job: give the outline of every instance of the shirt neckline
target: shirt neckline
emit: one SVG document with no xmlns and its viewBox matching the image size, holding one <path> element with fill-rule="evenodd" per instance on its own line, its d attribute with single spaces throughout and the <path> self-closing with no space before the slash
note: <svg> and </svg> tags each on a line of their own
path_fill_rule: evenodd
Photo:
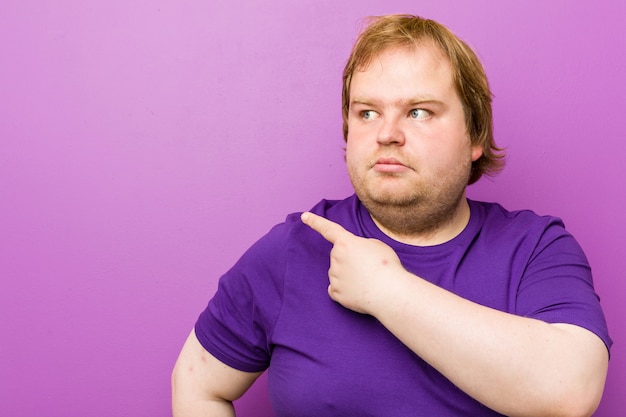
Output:
<svg viewBox="0 0 626 417">
<path fill-rule="evenodd" d="M 396 240 L 385 234 L 374 222 L 370 214 L 355 194 L 357 218 L 361 229 L 363 230 L 365 237 L 378 239 L 393 248 L 396 252 L 425 253 L 438 253 L 460 246 L 465 246 L 475 233 L 482 217 L 481 206 L 472 200 L 467 199 L 470 210 L 470 217 L 468 223 L 462 231 L 453 238 L 445 242 L 439 244 L 427 246 L 420 246 L 403 243 Z"/>
</svg>

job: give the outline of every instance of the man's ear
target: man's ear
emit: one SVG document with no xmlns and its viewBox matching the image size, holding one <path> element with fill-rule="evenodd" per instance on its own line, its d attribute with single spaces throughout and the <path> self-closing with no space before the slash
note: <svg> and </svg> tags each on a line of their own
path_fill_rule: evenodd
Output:
<svg viewBox="0 0 626 417">
<path fill-rule="evenodd" d="M 472 145 L 471 149 L 471 153 L 472 161 L 474 162 L 478 160 L 483 154 L 483 151 L 481 146 L 479 145 Z"/>
</svg>

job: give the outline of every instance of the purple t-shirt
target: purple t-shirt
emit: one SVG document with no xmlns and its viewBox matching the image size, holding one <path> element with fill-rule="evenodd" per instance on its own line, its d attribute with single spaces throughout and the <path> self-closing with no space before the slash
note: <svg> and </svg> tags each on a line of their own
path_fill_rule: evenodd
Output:
<svg viewBox="0 0 626 417">
<path fill-rule="evenodd" d="M 276 416 L 455 416 L 495 416 L 499 415 L 468 396 L 399 341 L 373 317 L 353 312 L 330 299 L 327 293 L 330 244 L 300 221 L 299 214 L 292 214 L 251 247 L 220 280 L 218 291 L 196 323 L 196 334 L 201 344 L 214 356 L 231 367 L 248 372 L 268 370 L 269 392 Z M 469 201 L 471 213 L 468 226 L 451 241 L 436 246 L 416 247 L 394 241 L 380 231 L 355 195 L 341 201 L 321 201 L 311 211 L 340 224 L 355 235 L 382 240 L 395 250 L 407 270 L 464 298 L 495 309 L 545 321 L 579 325 L 595 333 L 610 347 L 611 343 L 585 255 L 558 218 L 540 217 L 529 211 L 508 212 L 497 204 Z"/>
</svg>

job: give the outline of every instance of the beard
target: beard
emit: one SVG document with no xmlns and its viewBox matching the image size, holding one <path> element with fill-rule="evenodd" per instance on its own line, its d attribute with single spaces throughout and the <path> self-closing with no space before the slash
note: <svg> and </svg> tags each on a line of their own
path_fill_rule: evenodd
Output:
<svg viewBox="0 0 626 417">
<path fill-rule="evenodd" d="M 465 191 L 471 171 L 471 159 L 455 168 L 432 178 L 421 178 L 411 181 L 394 174 L 375 173 L 370 171 L 360 174 L 349 168 L 349 175 L 356 194 L 375 221 L 390 232 L 398 236 L 411 238 L 416 237 L 428 238 L 453 221 L 465 196 Z"/>
</svg>

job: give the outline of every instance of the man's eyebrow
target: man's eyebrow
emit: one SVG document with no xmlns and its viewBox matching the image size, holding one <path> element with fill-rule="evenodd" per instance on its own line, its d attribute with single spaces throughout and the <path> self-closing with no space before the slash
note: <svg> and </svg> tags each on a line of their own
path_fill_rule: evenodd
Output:
<svg viewBox="0 0 626 417">
<path fill-rule="evenodd" d="M 442 106 L 446 104 L 440 100 L 430 96 L 420 96 L 416 97 L 413 97 L 406 99 L 399 100 L 393 103 L 394 105 L 403 106 L 409 106 L 427 104 L 433 104 Z M 369 98 L 362 98 L 356 97 L 350 101 L 350 106 L 357 104 L 371 106 L 382 105 L 382 100 L 375 99 Z"/>
<path fill-rule="evenodd" d="M 354 105 L 355 104 L 367 105 L 367 106 L 379 104 L 381 100 L 377 100 L 358 98 L 353 98 L 350 102 L 350 106 Z"/>
</svg>

